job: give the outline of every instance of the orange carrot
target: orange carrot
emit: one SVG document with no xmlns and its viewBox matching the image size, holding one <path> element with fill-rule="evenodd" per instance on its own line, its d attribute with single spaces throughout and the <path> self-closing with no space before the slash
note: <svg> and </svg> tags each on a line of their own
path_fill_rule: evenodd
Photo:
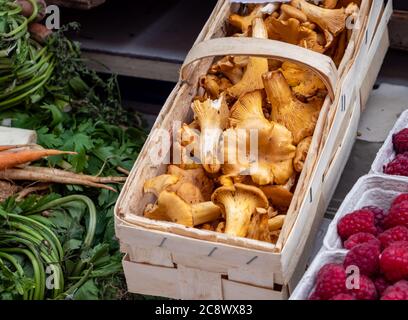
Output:
<svg viewBox="0 0 408 320">
<path fill-rule="evenodd" d="M 38 160 L 45 157 L 57 155 L 68 154 L 77 154 L 74 152 L 70 152 L 55 150 L 23 150 L 19 151 L 6 151 L 0 153 L 0 171 L 3 170 L 15 167 L 16 166 L 30 162 Z"/>
</svg>

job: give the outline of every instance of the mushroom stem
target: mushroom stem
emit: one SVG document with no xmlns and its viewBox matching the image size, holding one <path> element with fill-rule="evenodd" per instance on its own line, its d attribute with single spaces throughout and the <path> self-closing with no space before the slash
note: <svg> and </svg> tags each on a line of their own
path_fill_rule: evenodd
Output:
<svg viewBox="0 0 408 320">
<path fill-rule="evenodd" d="M 332 9 L 336 8 L 336 7 L 338 0 L 323 0 L 323 7 L 327 9 Z"/>
<path fill-rule="evenodd" d="M 264 87 L 262 80 L 262 74 L 268 72 L 268 59 L 260 57 L 250 57 L 248 64 L 244 73 L 241 80 L 237 83 L 231 87 L 226 90 L 228 94 L 234 97 L 239 97 L 248 92 L 256 90 L 263 89 Z M 252 37 L 256 38 L 260 38 L 267 39 L 268 35 L 266 27 L 264 22 L 262 18 L 255 18 L 253 21 L 253 28 Z"/>
<path fill-rule="evenodd" d="M 279 19 L 286 20 L 290 18 L 294 18 L 300 21 L 301 22 L 307 22 L 307 16 L 300 10 L 292 6 L 286 4 L 282 4 L 280 10 L 281 8 L 281 15 L 279 18 Z"/>
<path fill-rule="evenodd" d="M 330 9 L 322 8 L 318 6 L 311 4 L 304 0 L 292 0 L 291 5 L 300 10 L 305 14 L 310 21 L 316 23 L 322 30 L 327 30 L 335 36 L 345 29 L 345 24 L 346 16 L 344 8 L 336 9 Z"/>
<path fill-rule="evenodd" d="M 284 223 L 286 216 L 287 215 L 278 215 L 274 217 L 270 219 L 269 219 L 268 223 L 269 229 L 270 232 L 275 231 L 281 229 Z"/>
<path fill-rule="evenodd" d="M 245 16 L 241 16 L 237 14 L 231 14 L 229 18 L 229 23 L 234 26 L 240 29 L 242 33 L 247 33 L 249 30 L 251 26 L 254 19 L 258 17 L 262 17 L 263 13 L 262 11 L 263 5 L 259 4 L 252 11 L 249 15 Z"/>
<path fill-rule="evenodd" d="M 226 222 L 225 233 L 227 234 L 234 235 L 240 237 L 244 237 L 246 236 L 253 211 L 250 207 L 245 208 L 241 208 L 240 205 L 233 201 L 229 201 L 224 204 L 226 215 Z"/>
<path fill-rule="evenodd" d="M 227 234 L 240 237 L 246 237 L 247 235 L 252 215 L 257 214 L 257 208 L 262 208 L 267 209 L 269 204 L 267 199 L 263 193 L 259 188 L 238 183 L 233 186 L 228 187 L 226 186 L 218 188 L 212 195 L 212 201 L 216 204 L 220 206 L 225 216 L 226 221 L 225 232 Z"/>
<path fill-rule="evenodd" d="M 169 221 L 191 227 L 215 220 L 221 215 L 221 209 L 212 202 L 206 202 L 194 204 L 189 204 L 173 192 L 162 191 L 158 198 L 157 205 L 147 207 L 144 213 L 144 216 L 151 219 Z"/>
<path fill-rule="evenodd" d="M 211 221 L 218 219 L 221 213 L 221 209 L 211 201 L 207 201 L 209 202 L 205 202 L 194 204 L 192 205 L 191 209 L 192 213 L 193 223 L 194 225 L 198 225 Z"/>
<path fill-rule="evenodd" d="M 296 146 L 304 137 L 312 136 L 316 125 L 322 101 L 311 101 L 307 103 L 304 103 L 298 100 L 293 94 L 288 84 L 281 71 L 273 71 L 263 75 L 265 90 L 272 107 L 272 120 L 283 125 L 293 133 L 293 142 Z"/>
</svg>

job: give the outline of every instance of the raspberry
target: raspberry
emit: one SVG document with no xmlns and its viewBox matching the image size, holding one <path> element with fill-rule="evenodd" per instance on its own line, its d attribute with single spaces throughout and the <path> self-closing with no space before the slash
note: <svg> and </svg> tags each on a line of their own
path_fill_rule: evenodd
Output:
<svg viewBox="0 0 408 320">
<path fill-rule="evenodd" d="M 384 167 L 384 173 L 391 175 L 393 175 L 408 176 L 408 153 L 402 153 L 404 154 L 399 154 L 390 162 L 386 165 Z"/>
<path fill-rule="evenodd" d="M 315 293 L 317 292 L 313 292 L 309 297 L 308 300 L 321 300 L 321 298 Z"/>
<path fill-rule="evenodd" d="M 383 276 L 380 276 L 373 280 L 373 281 L 377 290 L 378 294 L 381 295 L 382 295 L 385 290 L 391 285 Z"/>
<path fill-rule="evenodd" d="M 390 228 L 400 225 L 404 226 L 408 228 L 408 202 L 401 202 L 391 207 L 388 214 L 385 218 L 384 220 L 384 224 L 387 229 Z"/>
<path fill-rule="evenodd" d="M 408 277 L 408 241 L 400 241 L 392 244 L 385 249 L 382 253 L 380 257 L 380 266 L 381 270 L 384 274 L 386 279 L 393 282 L 403 279 Z"/>
<path fill-rule="evenodd" d="M 378 272 L 379 268 L 379 262 L 380 248 L 379 244 L 364 243 L 356 246 L 351 249 L 347 254 L 344 261 L 343 265 L 347 270 L 347 267 L 352 265 L 358 267 L 361 274 L 365 275 L 370 276 Z"/>
<path fill-rule="evenodd" d="M 398 154 L 408 151 L 408 128 L 405 128 L 392 136 L 392 140 L 395 152 Z"/>
<path fill-rule="evenodd" d="M 332 264 L 334 263 L 325 265 L 321 268 L 317 276 L 315 294 L 323 300 L 327 300 L 331 298 L 340 293 L 347 293 L 346 284 L 346 274 L 345 270 L 341 264 Z"/>
<path fill-rule="evenodd" d="M 350 291 L 353 296 L 358 300 L 376 300 L 378 296 L 376 288 L 372 280 L 366 276 L 364 275 L 360 275 L 359 280 L 359 288 L 351 289 Z"/>
<path fill-rule="evenodd" d="M 374 215 L 372 211 L 365 209 L 360 209 L 348 214 L 341 218 L 337 226 L 338 233 L 340 237 L 344 240 L 348 239 L 352 235 L 361 232 L 371 233 L 372 234 L 376 234 L 377 232 L 374 221 Z"/>
<path fill-rule="evenodd" d="M 359 232 L 350 236 L 344 243 L 344 248 L 350 250 L 354 247 L 360 244 L 367 243 L 371 243 L 379 245 L 380 243 L 378 239 L 372 234 L 363 232 Z"/>
<path fill-rule="evenodd" d="M 381 208 L 374 206 L 366 206 L 361 209 L 367 209 L 373 212 L 376 226 L 378 231 L 381 232 L 383 231 L 383 221 L 386 215 L 386 213 Z"/>
<path fill-rule="evenodd" d="M 405 193 L 401 194 L 394 199 L 391 205 L 391 207 L 402 202 L 408 201 L 408 193 Z"/>
<path fill-rule="evenodd" d="M 339 294 L 331 298 L 330 300 L 356 300 L 356 298 L 352 295 L 344 293 L 340 293 L 342 294 Z"/>
<path fill-rule="evenodd" d="M 379 235 L 378 239 L 381 243 L 383 250 L 391 244 L 398 241 L 408 241 L 408 228 L 407 228 L 403 226 L 397 226 L 387 230 Z"/>
<path fill-rule="evenodd" d="M 381 298 L 381 300 L 408 300 L 408 281 L 404 280 L 400 280 L 393 285 L 387 288 L 384 292 Z"/>
</svg>

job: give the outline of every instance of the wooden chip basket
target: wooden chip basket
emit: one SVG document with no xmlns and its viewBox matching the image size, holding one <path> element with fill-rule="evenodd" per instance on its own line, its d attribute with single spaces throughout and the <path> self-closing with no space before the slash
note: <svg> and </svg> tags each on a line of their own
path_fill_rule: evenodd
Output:
<svg viewBox="0 0 408 320">
<path fill-rule="evenodd" d="M 355 139 L 361 107 L 365 102 L 377 75 L 388 46 L 387 24 L 392 11 L 391 1 L 385 7 L 383 1 L 362 1 L 360 13 L 360 28 L 354 30 L 340 67 L 336 69 L 331 59 L 326 56 L 295 46 L 271 40 L 244 38 L 223 38 L 225 21 L 234 7 L 228 0 L 220 0 L 183 64 L 180 80 L 167 100 L 123 189 L 115 209 L 116 233 L 125 256 L 123 262 L 129 292 L 183 299 L 287 299 L 304 272 L 314 237 L 346 162 Z M 142 214 L 146 205 L 154 201 L 153 197 L 143 193 L 143 181 L 166 172 L 166 165 L 152 166 L 149 153 L 157 147 L 158 139 L 154 134 L 155 129 L 161 128 L 171 132 L 173 120 L 186 121 L 193 119 L 190 104 L 197 91 L 199 77 L 207 72 L 215 56 L 231 55 L 253 55 L 295 61 L 313 69 L 325 83 L 329 92 L 320 114 L 311 146 L 279 239 L 276 245 L 250 239 L 234 237 L 225 234 L 185 227 L 178 224 L 144 218 Z"/>
</svg>

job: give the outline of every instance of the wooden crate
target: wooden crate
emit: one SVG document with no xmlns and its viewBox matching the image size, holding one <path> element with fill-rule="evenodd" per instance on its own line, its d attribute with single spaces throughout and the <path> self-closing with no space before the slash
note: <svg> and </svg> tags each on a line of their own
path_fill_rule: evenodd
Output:
<svg viewBox="0 0 408 320">
<path fill-rule="evenodd" d="M 363 82 L 374 77 L 374 73 L 367 73 L 368 69 L 378 70 L 384 56 L 379 54 L 370 61 L 364 60 L 374 52 L 383 53 L 387 42 L 379 40 L 385 38 L 388 13 L 392 11 L 390 1 L 384 10 L 383 1 L 363 1 L 362 12 L 364 18 L 360 30 L 355 31 L 337 75 L 322 55 L 317 64 L 314 59 L 315 53 L 270 40 L 244 39 L 246 46 L 240 46 L 241 40 L 226 38 L 229 46 L 223 47 L 219 38 L 224 35 L 223 24 L 230 11 L 230 2 L 222 0 L 218 2 L 217 6 L 188 56 L 181 72 L 182 78 L 166 102 L 153 128 L 163 128 L 170 131 L 173 120 L 191 120 L 190 102 L 195 95 L 199 76 L 207 71 L 213 60 L 213 55 L 238 54 L 270 56 L 299 61 L 317 70 L 328 85 L 332 85 L 332 102 L 327 98 L 321 112 L 307 159 L 301 175 L 277 245 L 249 239 L 233 237 L 218 233 L 185 227 L 177 224 L 147 219 L 141 215 L 146 204 L 153 202 L 153 197 L 142 194 L 144 180 L 165 172 L 166 166 L 152 166 L 148 160 L 148 153 L 155 148 L 156 137 L 150 135 L 121 194 L 115 209 L 116 234 L 120 241 L 122 252 L 126 253 L 123 263 L 129 291 L 181 299 L 286 299 L 304 272 L 315 234 L 338 181 L 339 172 L 343 169 L 354 141 L 362 100 L 361 95 L 366 93 Z"/>
</svg>

